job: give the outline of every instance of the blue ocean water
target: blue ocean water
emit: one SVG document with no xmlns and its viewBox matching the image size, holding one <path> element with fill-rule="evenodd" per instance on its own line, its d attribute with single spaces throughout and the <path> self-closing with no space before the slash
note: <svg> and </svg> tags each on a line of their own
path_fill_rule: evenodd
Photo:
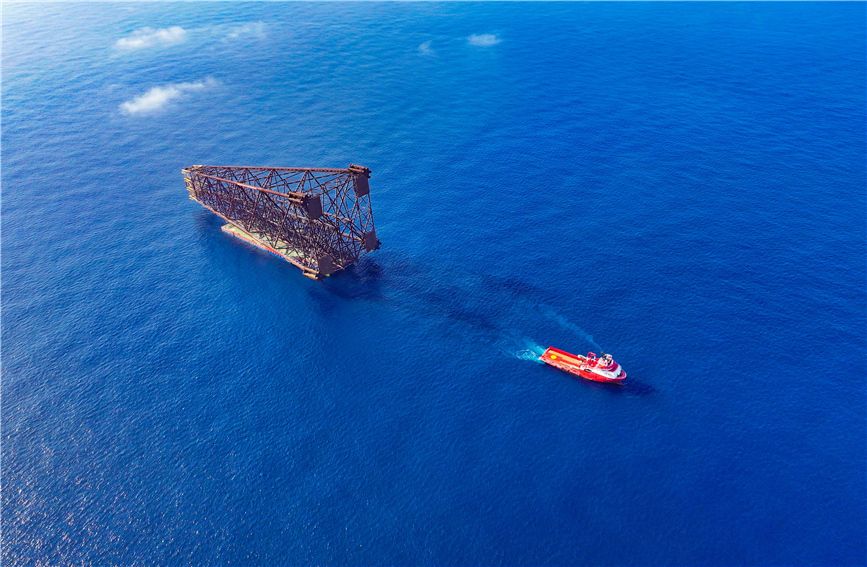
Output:
<svg viewBox="0 0 867 567">
<path fill-rule="evenodd" d="M 865 562 L 865 332 L 865 4 L 754 3 L 408 4 L 189 4 L 3 4 L 2 35 L 2 557 L 4 564 L 168 564 L 843 565 Z M 383 247 L 349 272 L 319 283 L 221 233 L 219 221 L 187 199 L 179 169 L 195 163 L 344 166 L 351 161 L 371 167 L 373 209 Z M 623 388 L 580 382 L 532 360 L 548 344 L 576 351 L 611 350 L 631 375 Z"/>
</svg>

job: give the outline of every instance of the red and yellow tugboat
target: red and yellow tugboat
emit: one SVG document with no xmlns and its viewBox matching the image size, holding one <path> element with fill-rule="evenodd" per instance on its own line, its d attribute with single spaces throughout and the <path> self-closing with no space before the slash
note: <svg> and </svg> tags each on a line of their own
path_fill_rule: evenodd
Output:
<svg viewBox="0 0 867 567">
<path fill-rule="evenodd" d="M 589 352 L 586 356 L 572 354 L 554 347 L 548 347 L 540 358 L 544 363 L 574 375 L 593 381 L 611 383 L 623 382 L 627 375 L 620 365 L 614 360 L 610 354 L 604 354 L 598 358 L 595 353 Z"/>
</svg>

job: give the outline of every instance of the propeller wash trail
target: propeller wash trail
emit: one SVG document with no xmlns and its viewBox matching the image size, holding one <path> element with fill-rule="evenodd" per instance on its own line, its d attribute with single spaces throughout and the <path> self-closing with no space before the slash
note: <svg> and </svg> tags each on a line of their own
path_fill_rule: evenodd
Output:
<svg viewBox="0 0 867 567">
<path fill-rule="evenodd" d="M 298 267 L 305 276 L 315 279 L 330 275 L 356 262 L 363 253 L 375 250 L 380 246 L 375 229 L 369 193 L 370 168 L 351 164 L 345 169 L 253 166 L 222 166 L 194 165 L 181 170 L 190 198 L 226 221 L 223 231 L 275 255 Z"/>
<path fill-rule="evenodd" d="M 592 335 L 580 327 L 569 320 L 564 316 L 548 306 L 544 306 L 542 310 L 546 317 L 555 322 L 563 328 L 579 335 L 587 341 L 598 350 L 603 350 L 601 346 L 595 341 Z"/>
<path fill-rule="evenodd" d="M 530 339 L 524 339 L 523 341 L 525 348 L 512 353 L 515 358 L 540 364 L 544 364 L 544 362 L 541 358 L 545 350 L 545 348 Z"/>
</svg>

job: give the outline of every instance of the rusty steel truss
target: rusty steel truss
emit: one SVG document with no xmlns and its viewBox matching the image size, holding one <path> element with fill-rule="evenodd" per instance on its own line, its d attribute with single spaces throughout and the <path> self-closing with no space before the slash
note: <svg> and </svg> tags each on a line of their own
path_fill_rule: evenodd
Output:
<svg viewBox="0 0 867 567">
<path fill-rule="evenodd" d="M 330 275 L 356 262 L 363 253 L 375 250 L 380 244 L 376 236 L 369 192 L 370 169 L 351 163 L 346 169 L 287 167 L 223 166 L 193 165 L 182 170 L 189 197 L 225 220 L 233 227 L 232 233 L 281 257 L 301 269 L 306 276 L 313 278 Z"/>
</svg>

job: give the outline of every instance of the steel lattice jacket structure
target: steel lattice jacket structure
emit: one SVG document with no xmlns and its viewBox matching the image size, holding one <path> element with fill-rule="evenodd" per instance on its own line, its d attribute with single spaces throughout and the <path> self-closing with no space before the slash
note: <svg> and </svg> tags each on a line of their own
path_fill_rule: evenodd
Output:
<svg viewBox="0 0 867 567">
<path fill-rule="evenodd" d="M 370 169 L 351 164 L 345 169 L 290 167 L 228 166 L 193 165 L 182 170 L 190 198 L 228 222 L 224 230 L 281 257 L 301 269 L 304 274 L 313 278 L 330 275 L 356 262 L 363 253 L 373 251 L 379 247 L 375 229 L 369 192 Z"/>
</svg>

